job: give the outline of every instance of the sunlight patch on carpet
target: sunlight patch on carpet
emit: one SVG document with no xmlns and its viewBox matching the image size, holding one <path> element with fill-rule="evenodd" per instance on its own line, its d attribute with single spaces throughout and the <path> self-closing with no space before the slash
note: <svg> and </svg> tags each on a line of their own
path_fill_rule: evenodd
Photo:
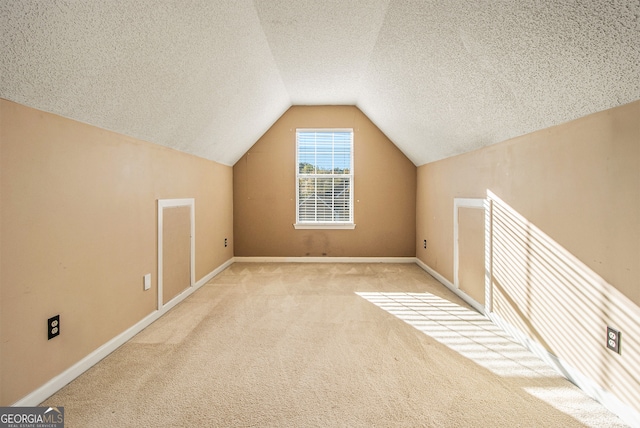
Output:
<svg viewBox="0 0 640 428">
<path fill-rule="evenodd" d="M 589 424 L 592 417 L 591 411 L 598 408 L 597 404 L 545 363 L 521 345 L 511 340 L 507 334 L 483 315 L 430 293 L 378 292 L 356 292 L 356 294 L 408 324 L 447 347 L 497 375 L 515 382 L 521 386 L 523 391 L 534 396 L 559 410 L 578 418 L 584 423 Z"/>
</svg>

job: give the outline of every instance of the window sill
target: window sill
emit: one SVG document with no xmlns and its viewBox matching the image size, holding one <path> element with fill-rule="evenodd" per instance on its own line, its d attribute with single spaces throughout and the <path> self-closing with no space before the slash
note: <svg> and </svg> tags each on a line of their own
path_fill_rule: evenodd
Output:
<svg viewBox="0 0 640 428">
<path fill-rule="evenodd" d="M 355 223 L 295 223 L 293 225 L 295 229 L 331 229 L 346 230 L 350 230 L 355 229 L 356 226 Z"/>
</svg>

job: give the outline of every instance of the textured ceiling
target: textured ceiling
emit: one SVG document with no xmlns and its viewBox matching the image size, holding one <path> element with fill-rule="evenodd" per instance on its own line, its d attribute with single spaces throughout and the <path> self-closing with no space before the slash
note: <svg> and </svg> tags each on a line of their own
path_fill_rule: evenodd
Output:
<svg viewBox="0 0 640 428">
<path fill-rule="evenodd" d="M 106 0 L 2 0 L 0 7 L 0 97 L 230 165 L 235 163 L 290 105 L 351 104 L 358 106 L 416 165 L 420 165 L 640 99 L 640 0 L 543 1 L 329 0 L 193 0 Z"/>
</svg>

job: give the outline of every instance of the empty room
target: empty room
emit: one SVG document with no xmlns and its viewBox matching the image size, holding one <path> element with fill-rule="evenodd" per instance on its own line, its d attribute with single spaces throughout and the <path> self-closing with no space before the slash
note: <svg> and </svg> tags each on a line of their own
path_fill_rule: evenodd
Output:
<svg viewBox="0 0 640 428">
<path fill-rule="evenodd" d="M 310 0 L 174 1 L 3 0 L 0 9 L 0 427 L 31 420 L 26 415 L 56 416 L 59 427 L 174 426 L 640 427 L 640 3 L 635 0 L 544 1 Z"/>
</svg>

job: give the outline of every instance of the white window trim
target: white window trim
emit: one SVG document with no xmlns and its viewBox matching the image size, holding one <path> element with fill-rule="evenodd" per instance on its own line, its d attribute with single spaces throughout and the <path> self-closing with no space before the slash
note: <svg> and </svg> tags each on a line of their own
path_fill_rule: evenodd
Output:
<svg viewBox="0 0 640 428">
<path fill-rule="evenodd" d="M 355 210 L 354 203 L 354 143 L 355 136 L 353 128 L 296 128 L 295 160 L 296 182 L 296 223 L 292 224 L 295 229 L 324 229 L 351 230 L 355 229 L 356 225 L 354 221 Z M 299 217 L 299 183 L 298 140 L 297 136 L 299 132 L 351 132 L 352 136 L 351 144 L 350 161 L 351 166 L 349 175 L 350 181 L 350 209 L 351 221 L 345 222 L 302 222 L 298 221 Z"/>
<path fill-rule="evenodd" d="M 336 222 L 326 223 L 304 222 L 298 222 L 293 225 L 295 229 L 343 229 L 347 230 L 351 229 L 355 229 L 356 226 L 355 223 L 349 222 Z"/>
</svg>

